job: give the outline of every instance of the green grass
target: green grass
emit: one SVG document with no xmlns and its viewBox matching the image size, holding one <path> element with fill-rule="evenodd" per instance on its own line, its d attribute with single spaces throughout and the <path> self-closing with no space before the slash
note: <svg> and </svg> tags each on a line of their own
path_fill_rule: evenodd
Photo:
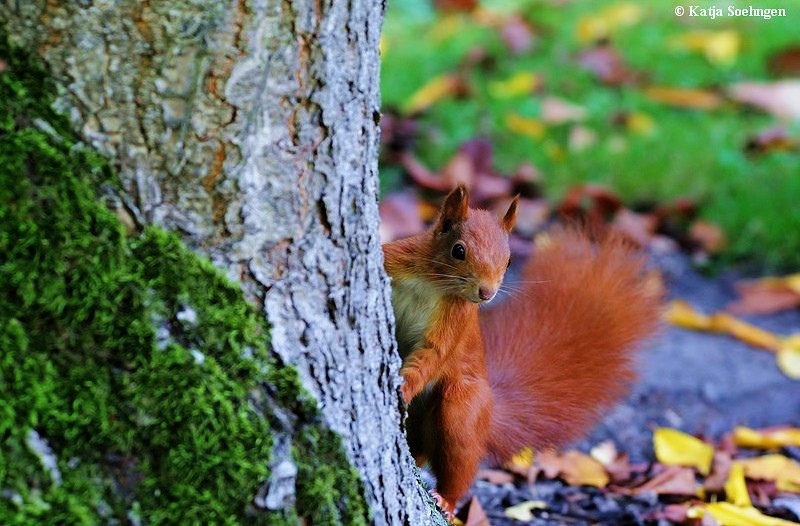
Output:
<svg viewBox="0 0 800 526">
<path fill-rule="evenodd" d="M 432 167 L 440 167 L 465 140 L 478 136 L 488 137 L 495 146 L 495 163 L 506 173 L 527 160 L 543 171 L 548 197 L 556 201 L 571 185 L 587 181 L 604 182 L 619 192 L 628 203 L 660 201 L 691 195 L 702 204 L 701 216 L 724 227 L 730 241 L 724 261 L 757 263 L 765 270 L 796 270 L 800 265 L 800 154 L 777 152 L 749 158 L 742 149 L 747 138 L 777 123 L 771 116 L 730 103 L 712 111 L 678 109 L 648 100 L 637 86 L 606 87 L 571 59 L 587 46 L 576 39 L 577 21 L 619 1 L 569 2 L 560 7 L 544 1 L 509 0 L 482 3 L 497 11 L 520 11 L 540 29 L 537 47 L 517 57 L 508 53 L 498 33 L 464 16 L 445 17 L 435 12 L 426 0 L 390 2 L 385 26 L 382 89 L 384 107 L 401 106 L 420 87 L 437 75 L 456 70 L 468 49 L 481 45 L 495 61 L 490 71 L 472 70 L 468 79 L 473 94 L 462 100 L 447 99 L 433 105 L 421 118 L 420 157 Z M 771 80 L 766 68 L 768 57 L 782 47 L 798 42 L 796 24 L 800 2 L 787 2 L 788 17 L 768 20 L 739 18 L 677 18 L 673 13 L 674 3 L 641 4 L 645 10 L 643 21 L 613 33 L 612 42 L 631 69 L 645 73 L 648 83 L 687 88 L 718 88 L 743 80 Z M 589 113 L 584 125 L 596 132 L 599 140 L 589 149 L 578 152 L 568 151 L 569 125 L 549 126 L 540 140 L 509 132 L 503 124 L 504 115 L 510 111 L 529 117 L 538 117 L 543 96 L 553 95 L 585 107 Z M 702 54 L 675 49 L 669 42 L 676 36 L 695 29 L 715 30 L 732 29 L 740 33 L 742 45 L 735 62 L 728 66 L 713 65 Z M 533 72 L 544 79 L 543 93 L 495 101 L 488 95 L 487 84 L 521 71 Z M 635 134 L 612 123 L 618 112 L 637 112 L 649 116 L 656 125 L 651 135 Z M 788 131 L 800 136 L 800 126 L 795 122 Z"/>
</svg>

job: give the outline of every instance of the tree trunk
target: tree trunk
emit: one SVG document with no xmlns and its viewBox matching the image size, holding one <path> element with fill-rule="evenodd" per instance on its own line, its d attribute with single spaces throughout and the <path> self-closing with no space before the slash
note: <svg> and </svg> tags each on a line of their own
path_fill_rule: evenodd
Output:
<svg viewBox="0 0 800 526">
<path fill-rule="evenodd" d="M 242 285 L 248 298 L 262 308 L 271 326 L 273 347 L 283 360 L 298 367 L 305 387 L 316 397 L 327 425 L 341 435 L 352 463 L 361 475 L 375 524 L 422 525 L 432 520 L 422 488 L 418 486 L 400 423 L 399 382 L 388 281 L 383 270 L 377 230 L 377 161 L 379 106 L 379 38 L 384 5 L 381 0 L 81 0 L 58 2 L 43 0 L 5 0 L 0 6 L 2 24 L 17 44 L 41 56 L 63 88 L 57 103 L 86 141 L 108 158 L 116 169 L 124 189 L 125 216 L 140 226 L 154 224 L 175 232 Z"/>
</svg>

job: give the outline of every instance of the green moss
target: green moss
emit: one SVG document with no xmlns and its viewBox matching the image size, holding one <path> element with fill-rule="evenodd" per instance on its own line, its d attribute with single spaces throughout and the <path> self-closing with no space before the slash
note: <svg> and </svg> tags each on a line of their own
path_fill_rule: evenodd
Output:
<svg viewBox="0 0 800 526">
<path fill-rule="evenodd" d="M 348 464 L 338 437 L 320 424 L 314 403 L 301 389 L 295 370 L 279 365 L 268 349 L 269 332 L 261 316 L 244 300 L 240 289 L 226 280 L 210 263 L 185 248 L 177 237 L 153 227 L 129 238 L 115 215 L 101 204 L 95 189 L 115 185 L 108 163 L 81 145 L 66 121 L 50 109 L 54 89 L 44 70 L 0 37 L 0 55 L 9 65 L 0 78 L 0 249 L 0 400 L 12 402 L 0 404 L 0 524 L 99 524 L 141 519 L 144 523 L 174 524 L 227 523 L 295 524 L 305 517 L 315 524 L 366 524 L 367 513 L 358 476 Z M 298 466 L 297 509 L 279 513 L 257 512 L 251 503 L 258 490 L 270 479 L 274 412 L 291 415 L 293 455 Z M 263 402 L 265 391 L 279 408 Z"/>
</svg>

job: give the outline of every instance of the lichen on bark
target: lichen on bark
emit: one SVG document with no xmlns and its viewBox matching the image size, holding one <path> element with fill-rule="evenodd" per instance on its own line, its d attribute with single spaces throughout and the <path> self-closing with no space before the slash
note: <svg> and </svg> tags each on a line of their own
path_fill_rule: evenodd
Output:
<svg viewBox="0 0 800 526">
<path fill-rule="evenodd" d="M 321 423 L 315 402 L 301 389 L 295 369 L 283 366 L 268 348 L 269 330 L 263 319 L 243 298 L 242 292 L 207 261 L 187 249 L 177 237 L 156 227 L 126 229 L 117 179 L 110 165 L 78 139 L 67 120 L 52 109 L 56 89 L 45 70 L 27 55 L 8 45 L 6 36 L 0 33 L 0 56 L 7 68 L 0 75 L 0 261 L 0 396 L 7 403 L 0 404 L 0 524 L 219 523 L 294 524 L 304 518 L 315 524 L 365 524 L 368 520 L 360 479 L 347 460 L 339 438 Z M 288 449 L 289 454 L 275 455 L 278 448 Z"/>
</svg>

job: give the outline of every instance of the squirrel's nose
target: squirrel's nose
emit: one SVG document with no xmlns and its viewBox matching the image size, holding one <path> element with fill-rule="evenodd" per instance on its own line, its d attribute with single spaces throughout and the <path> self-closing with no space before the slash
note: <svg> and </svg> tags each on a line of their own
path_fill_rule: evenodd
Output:
<svg viewBox="0 0 800 526">
<path fill-rule="evenodd" d="M 478 294 L 480 298 L 485 301 L 491 300 L 494 296 L 496 294 L 496 290 L 488 287 L 479 287 Z"/>
</svg>

